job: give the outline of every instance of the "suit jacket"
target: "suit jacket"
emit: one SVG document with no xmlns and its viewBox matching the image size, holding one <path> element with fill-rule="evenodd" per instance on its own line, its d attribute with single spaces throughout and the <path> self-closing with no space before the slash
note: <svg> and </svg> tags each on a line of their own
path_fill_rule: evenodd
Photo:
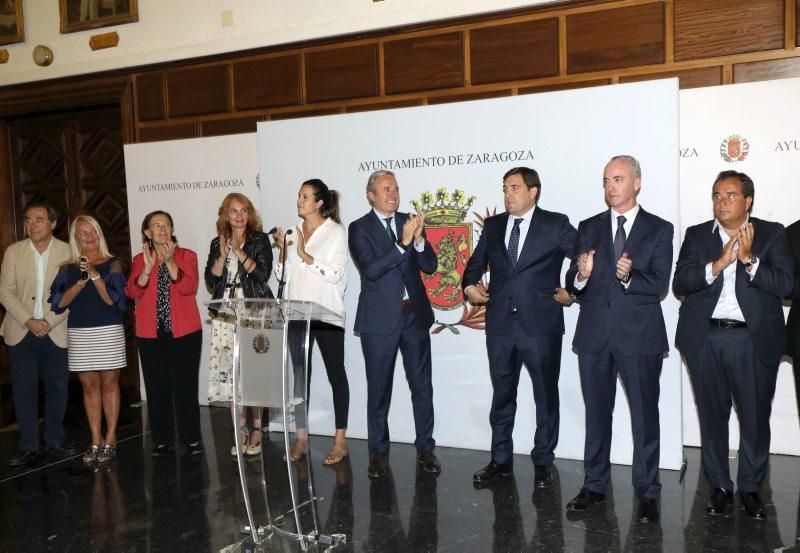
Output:
<svg viewBox="0 0 800 553">
<path fill-rule="evenodd" d="M 567 290 L 579 296 L 580 312 L 573 342 L 574 348 L 587 353 L 599 353 L 610 339 L 623 355 L 653 355 L 667 352 L 669 348 L 660 300 L 668 293 L 673 254 L 673 224 L 640 208 L 626 241 L 625 250 L 633 261 L 630 284 L 626 289 L 616 277 L 616 262 L 614 257 L 611 214 L 610 209 L 580 223 L 571 265 L 566 277 Z M 593 270 L 585 286 L 579 291 L 574 285 L 579 254 L 595 249 Z"/>
<path fill-rule="evenodd" d="M 795 278 L 793 290 L 788 299 L 792 299 L 792 305 L 789 314 L 787 324 L 788 354 L 793 357 L 795 365 L 800 366 L 800 220 L 786 228 L 786 232 L 795 263 Z"/>
<path fill-rule="evenodd" d="M 462 282 L 464 288 L 478 283 L 488 266 L 490 271 L 489 300 L 486 310 L 486 333 L 490 335 L 504 335 L 512 332 L 512 302 L 517 308 L 517 317 L 525 333 L 531 336 L 559 335 L 564 333 L 563 308 L 553 297 L 555 289 L 560 286 L 561 270 L 564 258 L 572 254 L 577 232 L 566 215 L 544 210 L 536 206 L 525 240 L 519 252 L 516 266 L 513 270 L 505 241 L 505 236 L 509 214 L 503 213 L 486 219 L 478 244 L 467 265 Z"/>
<path fill-rule="evenodd" d="M 354 328 L 356 332 L 389 336 L 402 321 L 402 308 L 403 286 L 407 290 L 418 323 L 427 329 L 434 323 L 434 316 L 420 274 L 420 270 L 430 274 L 436 270 L 437 259 L 431 245 L 426 238 L 423 252 L 417 252 L 413 243 L 402 253 L 386 232 L 384 224 L 377 216 L 373 210 L 349 225 L 349 244 L 353 260 L 360 271 L 361 286 Z M 396 212 L 394 216 L 397 230 L 402 229 L 409 214 Z"/>
<path fill-rule="evenodd" d="M 743 264 L 736 260 L 736 298 L 743 314 L 758 357 L 765 364 L 777 363 L 786 350 L 782 299 L 793 290 L 794 264 L 783 226 L 778 223 L 770 222 L 751 217 L 750 221 L 754 227 L 753 254 L 760 259 L 756 274 L 751 281 Z M 710 286 L 706 281 L 706 265 L 718 259 L 723 249 L 719 234 L 712 231 L 714 220 L 687 228 L 676 267 L 673 289 L 676 295 L 684 297 L 681 305 L 675 344 L 687 359 L 694 359 L 699 353 L 709 331 L 709 322 L 722 291 L 724 274 L 720 273 Z"/>
<path fill-rule="evenodd" d="M 5 253 L 0 274 L 0 303 L 6 308 L 6 314 L 0 328 L 0 336 L 3 336 L 7 345 L 13 346 L 19 343 L 29 331 L 24 322 L 33 317 L 33 306 L 37 288 L 36 266 L 29 238 L 9 245 Z M 60 267 L 70 261 L 71 253 L 68 244 L 53 237 L 44 276 L 43 299 L 43 307 L 44 317 L 51 326 L 50 336 L 54 344 L 63 348 L 67 347 L 66 326 L 67 310 L 57 315 L 52 311 L 48 302 L 50 287 Z"/>
</svg>

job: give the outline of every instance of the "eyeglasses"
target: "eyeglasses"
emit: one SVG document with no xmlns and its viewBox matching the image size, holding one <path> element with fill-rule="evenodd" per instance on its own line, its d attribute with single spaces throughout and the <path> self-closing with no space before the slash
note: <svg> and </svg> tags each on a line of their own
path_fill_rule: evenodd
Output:
<svg viewBox="0 0 800 553">
<path fill-rule="evenodd" d="M 78 237 L 83 239 L 88 237 L 91 236 L 98 236 L 98 232 L 94 229 L 90 229 L 92 230 L 85 231 L 81 231 L 78 233 Z"/>
<path fill-rule="evenodd" d="M 168 230 L 172 228 L 172 225 L 169 223 L 163 223 L 157 222 L 149 225 L 149 228 L 153 229 L 162 230 Z"/>
</svg>

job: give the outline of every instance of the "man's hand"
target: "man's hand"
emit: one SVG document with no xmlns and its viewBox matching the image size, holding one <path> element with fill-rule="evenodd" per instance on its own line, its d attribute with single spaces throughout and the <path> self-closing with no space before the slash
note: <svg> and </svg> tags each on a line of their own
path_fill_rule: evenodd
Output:
<svg viewBox="0 0 800 553">
<path fill-rule="evenodd" d="M 417 229 L 414 234 L 414 239 L 417 244 L 421 244 L 424 240 L 422 234 L 424 229 L 425 219 L 425 214 L 418 210 L 416 211 L 417 215 L 416 217 L 417 223 Z"/>
<path fill-rule="evenodd" d="M 46 320 L 42 319 L 38 319 L 30 318 L 25 322 L 25 326 L 37 337 L 41 337 L 45 336 L 50 332 L 51 328 L 49 324 Z"/>
<path fill-rule="evenodd" d="M 737 252 L 733 250 L 738 240 L 738 235 L 737 238 L 731 238 L 724 248 L 721 255 L 712 265 L 712 275 L 715 277 L 731 264 L 737 260 Z"/>
<path fill-rule="evenodd" d="M 595 250 L 590 250 L 589 252 L 581 254 L 578 259 L 578 273 L 577 277 L 578 281 L 584 281 L 590 278 L 593 267 L 593 259 L 595 254 Z"/>
<path fill-rule="evenodd" d="M 416 216 L 414 214 L 410 214 L 407 220 L 403 226 L 401 242 L 406 246 L 410 245 L 416 234 L 419 223 Z"/>
<path fill-rule="evenodd" d="M 616 278 L 621 281 L 628 278 L 632 269 L 632 260 L 628 256 L 628 252 L 624 252 L 620 258 L 617 262 L 616 267 Z"/>
<path fill-rule="evenodd" d="M 471 304 L 475 305 L 484 304 L 489 301 L 489 295 L 487 289 L 483 283 L 479 283 L 479 284 L 467 286 L 464 291 Z"/>
<path fill-rule="evenodd" d="M 739 245 L 738 253 L 737 255 L 739 260 L 744 264 L 748 263 L 752 255 L 752 246 L 754 235 L 754 226 L 749 222 L 740 229 L 737 238 Z"/>
<path fill-rule="evenodd" d="M 572 299 L 569 294 L 565 288 L 557 288 L 555 293 L 553 299 L 559 303 L 565 306 L 570 306 L 572 302 Z"/>
</svg>

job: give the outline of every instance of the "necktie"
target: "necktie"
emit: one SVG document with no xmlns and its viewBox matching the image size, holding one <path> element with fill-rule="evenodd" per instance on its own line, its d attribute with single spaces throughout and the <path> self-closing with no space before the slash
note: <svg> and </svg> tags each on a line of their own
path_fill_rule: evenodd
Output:
<svg viewBox="0 0 800 553">
<path fill-rule="evenodd" d="M 626 235 L 624 226 L 626 219 L 623 215 L 617 216 L 618 226 L 615 234 L 613 246 L 614 246 L 615 261 L 619 260 L 623 252 L 626 241 Z"/>
<path fill-rule="evenodd" d="M 393 217 L 387 217 L 386 219 L 385 217 L 386 230 L 387 234 L 393 243 L 397 242 L 397 239 L 391 224 L 392 218 Z"/>
<path fill-rule="evenodd" d="M 512 265 L 512 268 L 515 268 L 518 258 L 518 249 L 520 237 L 520 225 L 524 218 L 516 218 L 514 221 L 514 225 L 511 232 L 508 245 L 508 250 Z"/>
</svg>

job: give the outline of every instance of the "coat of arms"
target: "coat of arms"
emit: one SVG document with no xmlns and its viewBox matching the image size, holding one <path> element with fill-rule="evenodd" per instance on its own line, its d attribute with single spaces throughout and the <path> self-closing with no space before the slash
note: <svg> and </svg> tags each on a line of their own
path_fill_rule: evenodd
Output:
<svg viewBox="0 0 800 553">
<path fill-rule="evenodd" d="M 748 155 L 750 146 L 747 139 L 737 134 L 733 134 L 723 140 L 720 146 L 720 154 L 724 161 L 731 163 L 738 161 L 743 161 Z"/>
</svg>

